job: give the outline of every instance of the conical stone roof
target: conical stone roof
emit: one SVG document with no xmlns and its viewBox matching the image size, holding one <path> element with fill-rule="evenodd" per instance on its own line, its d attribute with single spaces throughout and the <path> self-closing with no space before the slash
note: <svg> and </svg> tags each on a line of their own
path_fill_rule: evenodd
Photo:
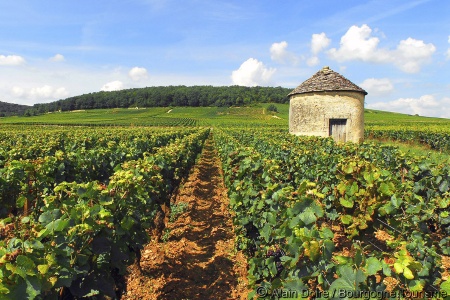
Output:
<svg viewBox="0 0 450 300">
<path fill-rule="evenodd" d="M 312 92 L 337 91 L 354 91 L 362 93 L 367 96 L 367 92 L 347 79 L 343 76 L 327 67 L 324 67 L 310 78 L 303 82 L 290 93 L 289 92 L 288 96 Z"/>
</svg>

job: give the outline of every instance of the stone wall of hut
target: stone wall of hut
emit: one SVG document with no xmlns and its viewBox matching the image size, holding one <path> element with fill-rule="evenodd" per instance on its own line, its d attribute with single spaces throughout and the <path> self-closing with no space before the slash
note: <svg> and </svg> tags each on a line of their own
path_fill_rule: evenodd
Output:
<svg viewBox="0 0 450 300">
<path fill-rule="evenodd" d="M 328 137 L 330 133 L 330 119 L 346 119 L 346 141 L 358 142 L 362 142 L 364 138 L 364 103 L 365 95 L 359 92 L 345 91 L 331 91 L 329 92 L 312 92 L 292 95 L 290 99 L 289 124 L 289 132 L 296 135 L 303 135 Z"/>
</svg>

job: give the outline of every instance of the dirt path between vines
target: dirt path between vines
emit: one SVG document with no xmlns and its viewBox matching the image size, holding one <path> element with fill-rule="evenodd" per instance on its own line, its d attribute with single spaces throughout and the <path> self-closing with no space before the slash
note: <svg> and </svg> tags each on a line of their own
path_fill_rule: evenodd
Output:
<svg viewBox="0 0 450 300">
<path fill-rule="evenodd" d="M 129 274 L 126 279 L 126 291 L 122 299 L 243 299 L 247 299 L 247 264 L 243 254 L 234 250 L 234 237 L 231 216 L 228 210 L 228 202 L 227 191 L 224 185 L 220 161 L 210 137 L 206 142 L 201 156 L 191 172 L 187 180 L 180 188 L 172 200 L 177 206 L 181 203 L 187 203 L 189 208 L 174 221 L 169 223 L 166 230 L 170 233 L 165 236 L 165 242 L 152 241 L 141 250 L 142 256 L 141 261 L 142 273 L 138 271 L 136 266 L 128 267 Z"/>
</svg>

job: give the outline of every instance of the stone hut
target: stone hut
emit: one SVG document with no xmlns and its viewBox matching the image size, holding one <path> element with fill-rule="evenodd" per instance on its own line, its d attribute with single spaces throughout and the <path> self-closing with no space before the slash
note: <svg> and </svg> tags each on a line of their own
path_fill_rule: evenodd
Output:
<svg viewBox="0 0 450 300">
<path fill-rule="evenodd" d="M 297 135 L 320 136 L 325 137 L 331 136 L 338 142 L 345 142 L 349 141 L 358 143 L 364 140 L 364 100 L 367 92 L 328 67 L 324 68 L 305 81 L 296 88 L 288 95 L 290 99 L 289 122 L 289 133 Z"/>
</svg>

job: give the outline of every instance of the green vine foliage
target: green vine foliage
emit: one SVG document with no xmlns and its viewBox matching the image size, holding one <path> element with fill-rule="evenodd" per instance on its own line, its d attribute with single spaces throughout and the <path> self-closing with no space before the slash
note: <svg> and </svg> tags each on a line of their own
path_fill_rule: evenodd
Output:
<svg viewBox="0 0 450 300">
<path fill-rule="evenodd" d="M 226 183 L 229 189 L 230 206 L 234 213 L 238 247 L 247 254 L 249 262 L 249 282 L 254 287 L 264 287 L 271 295 L 280 288 L 294 290 L 301 294 L 313 295 L 319 291 L 335 295 L 340 293 L 375 292 L 420 293 L 440 291 L 442 296 L 449 292 L 448 264 L 442 265 L 443 259 L 449 255 L 450 243 L 449 237 L 450 232 L 448 208 L 450 203 L 450 179 L 448 166 L 437 166 L 406 155 L 393 146 L 377 146 L 369 143 L 336 145 L 332 139 L 312 137 L 297 137 L 281 132 L 238 129 L 215 132 L 215 141 L 222 160 Z M 256 289 L 249 297 L 256 296 Z"/>
<path fill-rule="evenodd" d="M 46 152 L 49 156 L 40 156 L 39 150 L 20 150 L 22 159 L 17 161 L 17 152 L 13 155 L 13 148 L 6 153 L 0 182 L 1 203 L 10 209 L 8 213 L 0 222 L 0 299 L 56 299 L 67 289 L 74 297 L 108 296 L 114 298 L 116 290 L 114 275 L 124 275 L 127 266 L 133 262 L 138 251 L 149 240 L 148 231 L 152 226 L 158 206 L 162 203 L 167 203 L 170 194 L 195 161 L 210 130 L 204 129 L 188 130 L 182 129 L 150 133 L 144 128 L 134 139 L 117 128 L 119 138 L 92 140 L 92 133 L 76 132 L 74 139 L 66 138 L 66 131 L 59 138 L 63 138 L 54 145 L 66 145 L 61 150 L 53 149 Z M 99 135 L 107 135 L 109 131 L 98 130 Z M 76 148 L 81 143 L 85 143 L 85 148 Z"/>
</svg>

